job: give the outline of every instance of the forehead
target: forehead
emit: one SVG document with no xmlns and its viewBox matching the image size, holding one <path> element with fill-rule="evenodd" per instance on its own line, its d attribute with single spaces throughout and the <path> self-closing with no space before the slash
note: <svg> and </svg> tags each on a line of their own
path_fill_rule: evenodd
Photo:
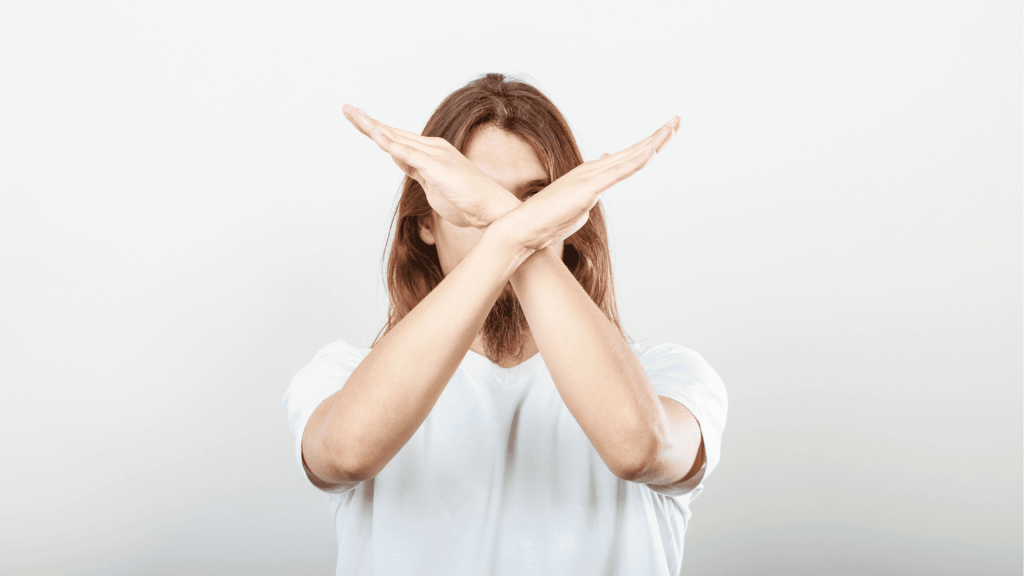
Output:
<svg viewBox="0 0 1024 576">
<path fill-rule="evenodd" d="M 520 137 L 491 125 L 485 125 L 474 130 L 466 147 L 464 155 L 481 171 L 507 189 L 514 192 L 533 180 L 547 180 L 547 172 L 530 145 Z"/>
</svg>

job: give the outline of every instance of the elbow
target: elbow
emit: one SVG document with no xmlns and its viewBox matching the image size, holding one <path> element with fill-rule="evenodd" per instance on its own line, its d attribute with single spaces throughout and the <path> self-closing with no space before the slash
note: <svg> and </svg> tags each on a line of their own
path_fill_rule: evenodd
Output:
<svg viewBox="0 0 1024 576">
<path fill-rule="evenodd" d="M 332 476 L 331 480 L 336 483 L 361 482 L 371 479 L 376 476 L 376 472 L 364 466 L 349 466 L 336 464 L 331 467 L 332 472 Z"/>
<path fill-rule="evenodd" d="M 629 443 L 628 448 L 608 466 L 617 477 L 632 482 L 643 482 L 647 480 L 651 471 L 655 466 L 661 452 L 663 443 L 656 435 L 650 435 L 642 439 Z"/>
<path fill-rule="evenodd" d="M 337 439 L 324 439 L 321 452 L 325 457 L 325 463 L 329 477 L 324 480 L 337 483 L 346 482 L 360 482 L 371 479 L 379 472 L 368 459 L 359 457 L 358 452 L 345 445 Z"/>
</svg>

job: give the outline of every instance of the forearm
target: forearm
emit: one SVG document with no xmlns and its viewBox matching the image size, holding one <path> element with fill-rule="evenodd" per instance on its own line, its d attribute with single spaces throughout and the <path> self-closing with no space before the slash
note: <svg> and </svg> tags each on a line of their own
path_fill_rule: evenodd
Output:
<svg viewBox="0 0 1024 576">
<path fill-rule="evenodd" d="M 322 404 L 311 419 L 310 437 L 302 442 L 307 464 L 318 478 L 331 482 L 374 477 L 407 442 L 425 419 L 462 360 L 498 296 L 516 268 L 528 257 L 530 252 L 508 242 L 502 231 L 491 227 L 458 265 L 408 314 L 378 342 L 350 376 L 342 389 Z"/>
<path fill-rule="evenodd" d="M 620 334 L 562 262 L 554 245 L 533 253 L 511 277 L 511 282 L 529 323 L 533 336 L 564 402 L 611 470 L 624 477 L 638 477 L 665 451 L 668 422 L 662 406 L 638 360 Z M 523 204 L 510 191 L 496 196 L 487 217 L 493 221 Z"/>
<path fill-rule="evenodd" d="M 621 476 L 639 481 L 659 460 L 672 459 L 674 448 L 668 438 L 668 421 L 661 402 L 652 388 L 640 363 L 620 334 L 561 261 L 555 245 L 535 252 L 511 276 L 511 282 L 529 323 L 534 338 L 563 401 L 611 470 Z M 488 215 L 489 219 L 496 220 L 523 203 L 510 192 L 496 196 Z"/>
<path fill-rule="evenodd" d="M 552 247 L 535 252 L 512 276 L 511 282 L 529 323 L 534 338 L 563 401 L 610 469 L 623 478 L 634 479 L 648 468 L 663 449 L 668 423 L 660 401 L 650 384 L 640 362 L 617 330 L 562 262 Z"/>
</svg>

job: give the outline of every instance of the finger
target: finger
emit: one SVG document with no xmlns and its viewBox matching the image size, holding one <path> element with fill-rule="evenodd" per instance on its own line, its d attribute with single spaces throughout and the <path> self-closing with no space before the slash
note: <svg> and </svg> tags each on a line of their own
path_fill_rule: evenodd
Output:
<svg viewBox="0 0 1024 576">
<path fill-rule="evenodd" d="M 356 108 L 353 114 L 355 118 L 359 119 L 361 127 L 366 130 L 366 134 L 383 150 L 394 156 L 394 144 L 401 144 L 405 147 L 421 151 L 430 150 L 417 140 L 412 140 L 396 134 L 396 130 L 381 123 L 371 119 L 364 113 L 360 114 L 361 110 Z M 412 152 L 401 147 L 406 157 Z"/>
<path fill-rule="evenodd" d="M 657 150 L 665 141 L 666 135 L 670 137 L 672 132 L 667 124 L 661 127 L 650 136 L 610 156 L 605 163 L 607 165 L 614 164 L 626 159 L 631 158 L 636 155 L 636 153 L 649 147 Z"/>
<path fill-rule="evenodd" d="M 663 146 L 667 144 L 674 136 L 678 129 L 680 122 L 680 118 L 677 116 L 672 119 L 663 127 L 664 131 L 660 136 L 656 136 L 654 142 L 650 143 L 656 152 L 660 152 Z"/>
<path fill-rule="evenodd" d="M 372 139 L 373 137 L 371 133 L 374 128 L 380 128 L 390 139 L 395 140 L 399 139 L 399 132 L 403 132 L 382 123 L 370 117 L 363 111 L 359 108 L 346 104 L 343 107 L 343 113 L 348 120 L 363 134 Z"/>
<path fill-rule="evenodd" d="M 648 147 L 652 148 L 657 152 L 670 140 L 679 126 L 680 120 L 677 115 L 667 122 L 650 136 L 614 154 L 603 156 L 597 161 L 594 162 L 593 170 L 595 171 L 604 169 L 609 165 L 625 159 L 631 158 L 638 152 Z"/>
<path fill-rule="evenodd" d="M 600 193 L 617 183 L 631 176 L 644 167 L 647 163 L 656 153 L 653 147 L 648 147 L 636 152 L 630 157 L 607 167 L 603 170 L 591 176 L 592 184 Z"/>
<path fill-rule="evenodd" d="M 432 157 L 420 149 L 409 144 L 391 139 L 379 128 L 374 128 L 371 132 L 371 136 L 378 145 L 392 156 L 397 165 L 406 173 L 417 178 L 413 173 L 426 168 Z"/>
<path fill-rule="evenodd" d="M 664 137 L 667 129 L 663 127 L 651 136 L 633 145 L 614 154 L 604 154 L 601 158 L 590 163 L 579 175 L 584 178 L 589 178 L 621 165 L 629 163 L 639 154 L 649 149 L 657 153 L 657 148 L 664 145 Z"/>
<path fill-rule="evenodd" d="M 384 151 L 390 155 L 401 171 L 424 185 L 419 170 L 425 166 L 430 156 L 422 151 L 423 145 L 414 140 L 408 139 L 396 134 L 396 130 L 370 118 L 361 109 L 345 104 L 342 111 L 348 120 L 362 133 L 370 138 Z"/>
<path fill-rule="evenodd" d="M 405 173 L 410 176 L 414 176 L 415 168 L 409 164 L 406 160 L 409 154 L 407 145 L 401 145 L 388 138 L 381 130 L 374 128 L 369 135 L 374 142 L 384 151 L 388 153 L 397 166 Z"/>
<path fill-rule="evenodd" d="M 423 136 L 415 133 L 400 129 L 377 122 L 378 126 L 390 131 L 399 139 L 422 146 L 434 148 L 440 148 L 444 144 L 438 144 L 439 140 L 447 144 L 443 139 Z"/>
<path fill-rule="evenodd" d="M 370 128 L 363 127 L 364 119 L 356 113 L 356 108 L 348 104 L 344 104 L 342 110 L 345 118 L 361 133 L 370 138 L 369 130 Z"/>
<path fill-rule="evenodd" d="M 391 139 L 397 141 L 416 147 L 440 148 L 440 146 L 431 140 L 436 140 L 417 134 L 390 126 L 372 118 L 361 109 L 353 107 L 351 111 L 352 116 L 359 124 L 367 135 L 375 127 L 380 129 Z"/>
</svg>

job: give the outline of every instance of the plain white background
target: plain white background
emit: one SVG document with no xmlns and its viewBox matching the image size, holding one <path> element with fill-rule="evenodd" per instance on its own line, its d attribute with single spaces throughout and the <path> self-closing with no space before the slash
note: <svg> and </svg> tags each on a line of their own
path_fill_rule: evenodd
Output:
<svg viewBox="0 0 1024 576">
<path fill-rule="evenodd" d="M 339 338 L 369 346 L 387 314 L 380 262 L 401 175 L 386 156 L 345 122 L 340 106 L 347 101 L 396 126 L 418 132 L 442 98 L 482 72 L 525 74 L 564 111 L 587 159 L 628 146 L 678 113 L 683 125 L 674 140 L 642 173 L 605 193 L 619 305 L 627 332 L 647 346 L 671 340 L 697 350 L 721 373 L 731 397 L 722 460 L 695 504 L 685 544 L 684 574 L 1021 574 L 1022 554 L 1022 10 L 1019 2 L 779 2 L 660 4 L 270 2 L 48 3 L 7 1 L 0 6 L 0 567 L 4 574 L 330 574 L 336 563 L 333 524 L 323 497 L 299 475 L 280 399 L 291 377 L 319 348 Z"/>
</svg>

